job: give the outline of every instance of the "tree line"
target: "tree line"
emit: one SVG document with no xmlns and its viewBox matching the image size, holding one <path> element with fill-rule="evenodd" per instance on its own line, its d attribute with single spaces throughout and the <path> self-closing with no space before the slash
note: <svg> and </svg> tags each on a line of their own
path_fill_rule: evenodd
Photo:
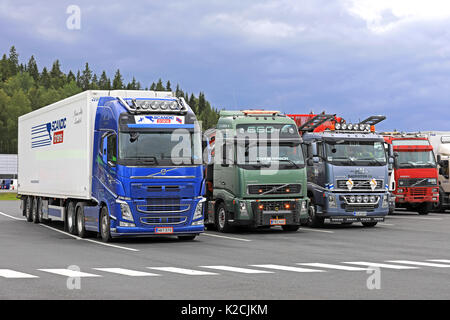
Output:
<svg viewBox="0 0 450 320">
<path fill-rule="evenodd" d="M 149 86 L 145 87 L 133 77 L 131 81 L 126 83 L 118 68 L 112 80 L 108 76 L 105 70 L 99 76 L 93 72 L 86 61 L 84 70 L 75 72 L 71 70 L 67 73 L 62 72 L 59 59 L 54 61 L 51 68 L 44 67 L 40 71 L 35 57 L 31 56 L 26 64 L 20 63 L 18 53 L 13 45 L 8 54 L 3 54 L 0 64 L 0 153 L 17 153 L 18 117 L 22 115 L 86 90 L 114 90 L 118 89 L 139 90 L 173 91 L 177 97 L 183 97 L 193 110 L 202 124 L 204 130 L 216 125 L 218 118 L 218 110 L 207 101 L 203 92 L 196 95 L 183 91 L 178 84 L 173 89 L 170 81 L 163 83 L 161 78 Z"/>
</svg>

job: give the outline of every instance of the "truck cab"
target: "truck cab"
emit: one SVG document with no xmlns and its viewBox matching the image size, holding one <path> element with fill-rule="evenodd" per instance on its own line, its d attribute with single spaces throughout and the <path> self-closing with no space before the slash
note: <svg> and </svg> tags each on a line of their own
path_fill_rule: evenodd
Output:
<svg viewBox="0 0 450 320">
<path fill-rule="evenodd" d="M 308 195 L 310 199 L 308 225 L 312 227 L 320 227 L 327 221 L 348 224 L 355 222 L 360 222 L 367 227 L 375 226 L 379 221 L 383 221 L 389 210 L 388 171 L 389 158 L 385 150 L 383 137 L 375 133 L 375 124 L 383 120 L 384 116 L 374 116 L 356 124 L 347 124 L 344 120 L 333 115 L 313 115 L 288 115 L 297 121 L 304 142 L 308 179 Z"/>
<path fill-rule="evenodd" d="M 207 165 L 207 197 L 208 209 L 205 216 L 205 225 L 217 228 L 221 232 L 231 232 L 235 226 L 263 227 L 280 226 L 286 231 L 294 231 L 298 229 L 302 221 L 306 221 L 308 202 L 306 184 L 306 169 L 301 144 L 301 138 L 296 129 L 295 122 L 286 116 L 277 111 L 251 110 L 241 111 L 221 111 L 216 128 L 205 132 L 206 146 L 209 156 L 209 161 Z"/>
<path fill-rule="evenodd" d="M 445 210 L 450 209 L 450 178 L 449 173 L 450 151 L 450 132 L 440 131 L 431 131 L 427 132 L 422 132 L 422 134 L 425 134 L 428 138 L 434 150 L 436 162 L 438 166 L 439 202 L 435 203 L 434 210 L 438 212 L 445 212 Z"/>
<path fill-rule="evenodd" d="M 393 173 L 396 187 L 394 191 L 395 201 L 397 208 L 405 208 L 411 211 L 416 211 L 422 215 L 428 214 L 439 201 L 438 177 L 437 166 L 432 146 L 427 137 L 418 133 L 405 133 L 393 132 L 391 133 L 382 133 L 386 142 L 393 147 L 395 155 L 394 169 Z"/>
</svg>

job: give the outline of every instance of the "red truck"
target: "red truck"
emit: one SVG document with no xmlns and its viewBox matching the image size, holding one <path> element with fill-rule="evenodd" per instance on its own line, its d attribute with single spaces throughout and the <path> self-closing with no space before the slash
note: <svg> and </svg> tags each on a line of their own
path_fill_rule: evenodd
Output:
<svg viewBox="0 0 450 320">
<path fill-rule="evenodd" d="M 428 214 L 432 209 L 434 204 L 439 202 L 438 172 L 432 145 L 430 143 L 427 137 L 419 133 L 381 132 L 387 144 L 392 144 L 395 157 L 393 174 L 395 179 L 395 188 L 394 192 L 395 198 L 395 206 L 398 208 L 405 208 L 410 211 L 416 211 L 422 215 Z"/>
</svg>

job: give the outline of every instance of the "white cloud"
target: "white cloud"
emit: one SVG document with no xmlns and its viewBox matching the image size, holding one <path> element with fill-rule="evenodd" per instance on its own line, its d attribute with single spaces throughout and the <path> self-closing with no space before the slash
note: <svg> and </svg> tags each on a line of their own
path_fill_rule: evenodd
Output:
<svg viewBox="0 0 450 320">
<path fill-rule="evenodd" d="M 362 0 L 345 0 L 344 3 L 350 13 L 365 20 L 369 29 L 376 33 L 382 33 L 393 29 L 405 23 L 410 22 L 448 19 L 450 16 L 450 2 L 446 0 Z"/>
</svg>

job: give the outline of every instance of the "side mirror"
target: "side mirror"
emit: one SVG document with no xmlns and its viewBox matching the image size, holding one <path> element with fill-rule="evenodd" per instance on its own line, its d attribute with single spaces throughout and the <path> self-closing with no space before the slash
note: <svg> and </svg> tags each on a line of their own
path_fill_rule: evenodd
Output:
<svg viewBox="0 0 450 320">
<path fill-rule="evenodd" d="M 436 159 L 438 164 L 442 163 L 441 162 L 441 155 L 437 155 Z"/>
</svg>

